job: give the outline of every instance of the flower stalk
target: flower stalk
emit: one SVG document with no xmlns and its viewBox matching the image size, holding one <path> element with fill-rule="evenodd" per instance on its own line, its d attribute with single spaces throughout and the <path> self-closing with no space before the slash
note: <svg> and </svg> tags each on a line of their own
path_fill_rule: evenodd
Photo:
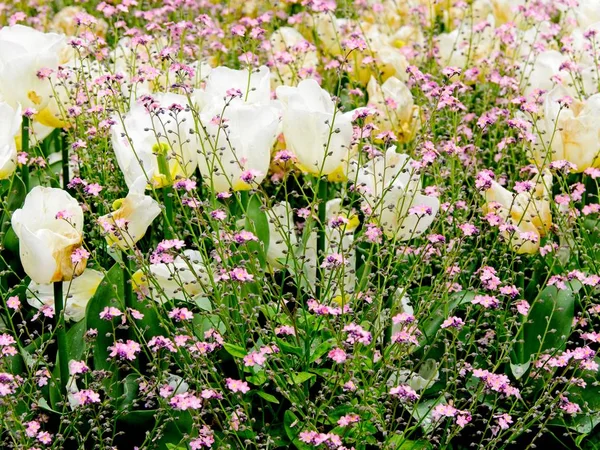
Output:
<svg viewBox="0 0 600 450">
<path fill-rule="evenodd" d="M 62 395 L 66 395 L 66 387 L 69 376 L 69 363 L 66 338 L 66 327 L 64 315 L 63 286 L 63 281 L 53 282 L 54 292 L 54 298 L 56 321 L 56 333 L 58 349 L 59 370 L 60 376 L 60 390 Z"/>
<path fill-rule="evenodd" d="M 22 119 L 21 132 L 21 151 L 28 155 L 29 151 L 29 138 L 30 118 L 25 114 Z M 26 161 L 21 167 L 21 178 L 25 186 L 26 192 L 29 192 L 30 181 L 29 180 L 29 167 Z"/>
<path fill-rule="evenodd" d="M 164 176 L 166 182 L 163 188 L 162 187 L 163 200 L 165 207 L 166 221 L 164 229 L 165 239 L 172 239 L 173 209 L 172 188 L 172 179 L 167 159 L 166 150 L 161 146 L 157 154 L 157 161 L 160 174 Z"/>
</svg>

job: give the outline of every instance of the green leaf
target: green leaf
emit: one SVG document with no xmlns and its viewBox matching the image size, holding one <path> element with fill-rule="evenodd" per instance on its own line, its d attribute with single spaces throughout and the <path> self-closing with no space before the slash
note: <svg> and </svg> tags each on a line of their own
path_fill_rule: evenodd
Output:
<svg viewBox="0 0 600 450">
<path fill-rule="evenodd" d="M 532 306 L 527 317 L 527 322 L 524 326 L 524 336 L 523 359 L 517 363 L 523 364 L 542 352 L 551 349 L 564 349 L 567 340 L 571 334 L 574 315 L 575 291 L 569 286 L 565 289 L 559 290 L 554 286 L 548 286 L 542 292 L 539 298 Z"/>
<path fill-rule="evenodd" d="M 229 354 L 235 357 L 240 358 L 244 358 L 246 355 L 246 350 L 243 348 L 239 346 L 232 344 L 224 343 L 223 347 Z"/>
<path fill-rule="evenodd" d="M 431 341 L 436 334 L 444 320 L 453 314 L 453 310 L 464 304 L 471 303 L 472 299 L 475 297 L 476 293 L 471 291 L 461 291 L 451 295 L 447 302 L 445 302 L 432 310 L 428 317 L 422 322 L 421 330 L 424 338 L 421 340 L 420 347 Z"/>
<path fill-rule="evenodd" d="M 97 335 L 93 347 L 93 356 L 94 368 L 97 370 L 107 370 L 114 374 L 118 373 L 116 366 L 112 361 L 108 361 L 110 352 L 107 347 L 114 345 L 113 324 L 109 321 L 100 319 L 99 314 L 106 307 L 113 306 L 122 309 L 119 299 L 123 297 L 123 274 L 121 269 L 118 264 L 114 264 L 112 268 L 108 271 L 87 306 L 85 323 L 87 330 L 93 329 L 97 330 Z M 109 379 L 106 384 L 110 383 Z"/>
<path fill-rule="evenodd" d="M 265 392 L 261 391 L 257 391 L 257 395 L 269 402 L 272 403 L 278 404 L 280 403 L 278 399 L 274 396 Z"/>
<path fill-rule="evenodd" d="M 128 410 L 132 405 L 134 401 L 137 396 L 139 389 L 139 376 L 136 374 L 128 374 L 123 382 L 124 388 L 124 392 L 123 399 L 119 408 L 122 410 Z"/>
<path fill-rule="evenodd" d="M 262 385 L 267 381 L 267 377 L 264 370 L 260 370 L 254 375 L 246 377 L 248 381 L 257 386 L 261 386 Z"/>
<path fill-rule="evenodd" d="M 277 339 L 277 346 L 279 347 L 283 354 L 292 354 L 301 357 L 305 354 L 302 348 L 289 344 L 281 339 Z"/>
<path fill-rule="evenodd" d="M 316 375 L 312 373 L 304 372 L 297 372 L 299 373 L 294 373 L 291 375 L 292 383 L 295 384 L 302 384 L 308 380 L 312 378 L 316 377 Z"/>
<path fill-rule="evenodd" d="M 0 234 L 6 232 L 10 225 L 10 217 L 15 210 L 21 207 L 27 194 L 25 186 L 22 180 L 15 174 L 12 180 L 12 186 L 10 180 L 2 180 L 0 183 L 0 190 L 2 193 L 2 198 L 6 200 L 6 208 L 1 212 L 2 222 L 0 225 Z M 4 245 L 8 248 L 5 241 Z M 6 235 L 4 239 L 6 240 Z"/>
<path fill-rule="evenodd" d="M 422 440 L 416 441 L 412 441 L 405 438 L 401 435 L 394 435 L 386 441 L 385 448 L 392 448 L 398 450 L 428 450 L 433 448 L 429 442 Z"/>
<path fill-rule="evenodd" d="M 252 252 L 257 251 L 260 259 L 261 264 L 264 268 L 266 264 L 266 255 L 268 250 L 270 237 L 268 217 L 262 207 L 262 201 L 258 195 L 253 195 L 249 200 L 246 210 L 245 229 L 255 234 L 259 240 L 261 244 L 254 242 L 247 242 L 248 249 Z"/>
<path fill-rule="evenodd" d="M 314 362 L 319 359 L 324 355 L 332 348 L 332 343 L 329 341 L 325 341 L 327 342 L 323 342 L 314 348 L 311 353 L 310 362 Z"/>
<path fill-rule="evenodd" d="M 86 330 L 86 325 L 85 320 L 81 320 L 74 325 L 67 331 L 68 353 L 70 360 L 81 360 L 85 349 L 86 343 L 84 337 Z"/>
</svg>

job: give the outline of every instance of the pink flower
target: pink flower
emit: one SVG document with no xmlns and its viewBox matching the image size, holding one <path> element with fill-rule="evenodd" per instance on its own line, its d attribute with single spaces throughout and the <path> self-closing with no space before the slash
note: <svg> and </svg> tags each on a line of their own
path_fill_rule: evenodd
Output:
<svg viewBox="0 0 600 450">
<path fill-rule="evenodd" d="M 247 382 L 230 378 L 227 378 L 226 381 L 227 388 L 231 390 L 231 391 L 235 393 L 240 392 L 244 394 L 248 392 L 250 389 Z"/>
<path fill-rule="evenodd" d="M 8 298 L 6 303 L 8 308 L 12 309 L 16 311 L 20 309 L 21 302 L 19 300 L 18 296 L 12 296 Z"/>
<path fill-rule="evenodd" d="M 347 356 L 346 352 L 342 349 L 338 348 L 336 348 L 329 351 L 328 356 L 329 358 L 338 363 L 342 363 L 346 361 L 347 357 Z"/>
<path fill-rule="evenodd" d="M 403 400 L 412 401 L 417 401 L 420 397 L 410 386 L 406 385 L 400 385 L 390 389 L 390 395 L 397 397 Z"/>
<path fill-rule="evenodd" d="M 117 357 L 122 360 L 125 359 L 130 361 L 135 360 L 136 356 L 141 350 L 140 345 L 136 342 L 131 340 L 127 340 L 126 344 L 121 341 L 117 342 L 112 346 L 108 347 L 109 350 L 111 350 L 110 357 Z"/>
</svg>

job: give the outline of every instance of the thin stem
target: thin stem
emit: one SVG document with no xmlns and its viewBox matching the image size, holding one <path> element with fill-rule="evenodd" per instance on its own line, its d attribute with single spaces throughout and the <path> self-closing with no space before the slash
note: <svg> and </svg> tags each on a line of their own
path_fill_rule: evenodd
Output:
<svg viewBox="0 0 600 450">
<path fill-rule="evenodd" d="M 129 308 L 133 308 L 133 294 L 131 278 L 131 262 L 125 251 L 121 253 L 124 266 L 123 267 L 123 280 L 124 296 L 125 306 Z"/>
<path fill-rule="evenodd" d="M 66 333 L 66 328 L 63 311 L 64 307 L 63 298 L 63 285 L 62 281 L 53 283 L 54 291 L 54 297 L 56 321 L 56 332 L 58 348 L 58 353 L 60 377 L 60 386 L 62 395 L 66 395 L 66 387 L 69 376 L 69 364 L 67 348 Z"/>
<path fill-rule="evenodd" d="M 157 159 L 159 171 L 166 179 L 167 185 L 162 188 L 163 200 L 165 206 L 166 220 L 164 228 L 164 234 L 166 239 L 172 239 L 173 209 L 172 189 L 171 185 L 172 181 L 166 154 L 166 149 L 161 147 L 157 152 Z"/>
<path fill-rule="evenodd" d="M 324 273 L 321 266 L 325 256 L 326 230 L 326 207 L 328 199 L 328 186 L 327 181 L 323 179 L 319 179 L 317 182 L 318 196 L 318 219 L 317 242 L 317 282 L 315 288 L 317 301 L 321 301 L 321 295 Z"/>
<path fill-rule="evenodd" d="M 30 118 L 26 116 L 22 116 L 21 139 L 21 151 L 27 154 L 27 159 L 29 159 L 28 152 L 29 154 L 29 136 L 30 122 Z M 29 180 L 29 167 L 26 161 L 21 167 L 21 177 L 25 187 L 26 192 L 29 192 L 30 181 Z"/>
<path fill-rule="evenodd" d="M 70 181 L 69 166 L 69 150 L 67 145 L 66 134 L 62 134 L 65 132 L 60 131 L 58 142 L 59 141 L 61 145 L 61 154 L 62 156 L 61 161 L 62 165 L 63 185 L 63 189 L 66 190 L 68 189 L 68 185 Z"/>
</svg>

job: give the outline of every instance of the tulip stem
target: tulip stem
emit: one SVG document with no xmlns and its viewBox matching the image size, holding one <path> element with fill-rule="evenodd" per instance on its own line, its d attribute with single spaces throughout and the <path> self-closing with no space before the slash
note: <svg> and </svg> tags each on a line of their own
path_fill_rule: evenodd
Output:
<svg viewBox="0 0 600 450">
<path fill-rule="evenodd" d="M 62 281 L 53 283 L 54 291 L 54 297 L 56 321 L 56 331 L 58 350 L 59 369 L 60 377 L 60 387 L 62 395 L 66 395 L 66 387 L 69 377 L 69 364 L 67 348 L 66 333 L 66 327 L 63 309 L 64 309 L 63 296 L 63 285 Z"/>
<path fill-rule="evenodd" d="M 124 298 L 125 306 L 128 308 L 133 308 L 133 293 L 130 269 L 131 271 L 131 263 L 125 251 L 121 253 L 124 266 L 123 267 L 123 278 Z"/>
<path fill-rule="evenodd" d="M 70 181 L 69 166 L 69 153 L 67 144 L 66 135 L 61 131 L 59 131 L 59 137 L 58 141 L 60 142 L 61 146 L 61 152 L 62 158 L 61 158 L 63 181 L 63 190 L 68 190 L 68 185 Z"/>
<path fill-rule="evenodd" d="M 21 138 L 21 151 L 27 154 L 27 161 L 22 165 L 21 170 L 21 177 L 23 182 L 25 186 L 25 191 L 29 193 L 29 187 L 30 183 L 29 178 L 29 168 L 28 164 L 29 154 L 29 138 L 30 118 L 25 115 L 22 117 Z"/>
<path fill-rule="evenodd" d="M 167 158 L 166 149 L 160 148 L 157 154 L 157 159 L 159 171 L 166 179 L 166 185 L 162 188 L 163 200 L 165 207 L 166 220 L 164 228 L 164 235 L 166 239 L 172 239 L 173 210 L 172 189 L 171 187 L 172 179 Z"/>
<path fill-rule="evenodd" d="M 317 301 L 321 301 L 321 292 L 323 281 L 323 271 L 321 267 L 325 256 L 326 230 L 326 207 L 328 199 L 328 185 L 326 180 L 320 179 L 317 181 L 318 199 L 318 220 L 317 243 L 317 277 L 318 277 L 315 288 Z"/>
</svg>

